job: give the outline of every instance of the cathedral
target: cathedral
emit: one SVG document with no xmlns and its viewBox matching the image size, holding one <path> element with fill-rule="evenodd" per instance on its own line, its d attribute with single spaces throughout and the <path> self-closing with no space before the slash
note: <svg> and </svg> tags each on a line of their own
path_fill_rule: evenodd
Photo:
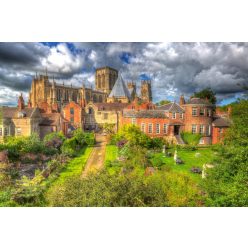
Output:
<svg viewBox="0 0 248 248">
<path fill-rule="evenodd" d="M 69 135 L 75 129 L 80 128 L 86 131 L 92 131 L 97 132 L 103 130 L 105 124 L 112 124 L 117 132 L 119 127 L 126 124 L 132 124 L 138 126 L 143 132 L 152 137 L 157 137 L 164 138 L 171 142 L 179 144 L 183 144 L 180 134 L 182 132 L 188 132 L 201 135 L 200 144 L 206 145 L 219 143 L 223 138 L 227 129 L 230 125 L 230 111 L 223 113 L 219 112 L 215 105 L 211 104 L 208 99 L 191 98 L 187 101 L 181 95 L 179 104 L 172 102 L 161 106 L 157 106 L 152 103 L 152 94 L 151 81 L 147 80 L 141 81 L 140 90 L 140 94 L 138 94 L 135 82 L 125 82 L 121 74 L 116 69 L 108 67 L 105 67 L 96 69 L 95 76 L 95 85 L 94 89 L 85 87 L 83 83 L 81 87 L 75 87 L 57 83 L 54 79 L 49 78 L 47 74 L 33 77 L 28 103 L 26 106 L 22 95 L 18 98 L 18 107 L 0 107 L 0 115 L 1 119 L 0 128 L 0 140 L 7 136 L 27 136 L 37 132 L 42 140 L 48 133 L 62 131 L 65 135 Z"/>
</svg>

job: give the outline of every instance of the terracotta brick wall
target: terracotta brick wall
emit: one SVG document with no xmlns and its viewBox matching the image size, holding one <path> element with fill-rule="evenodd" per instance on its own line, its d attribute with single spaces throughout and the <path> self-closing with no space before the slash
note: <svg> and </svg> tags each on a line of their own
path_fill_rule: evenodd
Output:
<svg viewBox="0 0 248 248">
<path fill-rule="evenodd" d="M 223 139 L 227 131 L 227 128 L 225 127 L 213 127 L 212 130 L 212 144 L 216 144 L 222 142 Z"/>
<path fill-rule="evenodd" d="M 72 101 L 65 106 L 63 110 L 64 112 L 64 118 L 69 122 L 72 124 L 75 124 L 81 127 L 82 123 L 82 109 L 79 105 Z M 71 114 L 71 109 L 73 109 L 74 115 L 72 112 Z M 75 119 L 74 120 L 72 123 L 71 118 Z"/>
</svg>

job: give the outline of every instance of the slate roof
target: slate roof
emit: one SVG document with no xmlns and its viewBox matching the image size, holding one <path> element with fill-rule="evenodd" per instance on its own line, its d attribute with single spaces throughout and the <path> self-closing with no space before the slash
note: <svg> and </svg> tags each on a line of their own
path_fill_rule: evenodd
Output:
<svg viewBox="0 0 248 248">
<path fill-rule="evenodd" d="M 118 77 L 112 90 L 109 96 L 110 97 L 128 97 L 126 98 L 130 99 L 130 94 L 124 81 L 120 73 L 119 72 Z"/>
<path fill-rule="evenodd" d="M 124 117 L 133 118 L 169 118 L 165 115 L 165 111 L 163 110 L 142 110 L 138 111 L 132 110 L 124 110 L 123 115 Z"/>
<path fill-rule="evenodd" d="M 25 114 L 24 119 L 25 117 L 27 118 L 31 118 L 33 113 L 34 113 L 37 108 L 24 108 L 24 109 L 20 111 L 18 108 L 19 107 L 5 107 L 5 106 L 0 109 L 2 109 L 3 117 L 6 118 L 21 118 L 17 114 L 21 112 Z"/>
<path fill-rule="evenodd" d="M 130 104 L 126 103 L 121 103 L 115 102 L 117 103 L 94 103 L 94 104 L 98 109 L 98 111 L 105 111 L 103 110 L 110 111 L 120 111 L 122 110 Z"/>
<path fill-rule="evenodd" d="M 220 127 L 229 127 L 231 125 L 231 121 L 230 120 L 226 118 L 221 117 L 216 119 L 215 119 L 212 124 L 213 126 Z"/>
<path fill-rule="evenodd" d="M 202 104 L 213 105 L 208 101 L 210 100 L 199 98 L 194 98 L 196 97 L 192 98 L 185 104 Z"/>
<path fill-rule="evenodd" d="M 167 112 L 172 112 L 183 113 L 184 111 L 184 109 L 178 104 L 174 102 L 173 103 L 169 103 L 164 105 L 159 106 L 155 109 L 163 110 Z"/>
</svg>

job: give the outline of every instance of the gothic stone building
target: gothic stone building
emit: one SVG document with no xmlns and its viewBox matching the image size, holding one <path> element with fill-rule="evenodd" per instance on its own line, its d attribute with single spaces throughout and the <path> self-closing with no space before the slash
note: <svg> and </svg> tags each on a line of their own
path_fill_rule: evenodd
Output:
<svg viewBox="0 0 248 248">
<path fill-rule="evenodd" d="M 22 94 L 19 98 L 18 103 L 18 107 L 14 108 L 8 107 L 2 107 L 0 111 L 0 139 L 5 136 L 10 135 L 29 135 L 35 132 L 39 134 L 42 139 L 49 132 L 62 131 L 66 135 L 77 128 L 92 131 L 99 131 L 105 123 L 114 124 L 116 132 L 121 125 L 132 124 L 139 126 L 142 131 L 152 137 L 160 137 L 168 139 L 172 142 L 181 143 L 180 133 L 184 131 L 195 133 L 199 133 L 203 136 L 200 141 L 201 144 L 214 144 L 218 143 L 222 140 L 227 129 L 231 125 L 227 114 L 219 113 L 211 103 L 207 99 L 191 98 L 187 103 L 182 95 L 179 104 L 175 103 L 170 103 L 157 107 L 152 102 L 151 81 L 142 81 L 141 86 L 140 95 L 137 94 L 135 82 L 130 82 L 126 83 L 118 71 L 109 67 L 104 67 L 96 70 L 95 79 L 95 89 L 84 87 L 75 87 L 63 85 L 56 83 L 54 79 L 51 80 L 47 75 L 36 76 L 33 80 L 29 97 L 28 106 L 25 106 Z"/>
</svg>

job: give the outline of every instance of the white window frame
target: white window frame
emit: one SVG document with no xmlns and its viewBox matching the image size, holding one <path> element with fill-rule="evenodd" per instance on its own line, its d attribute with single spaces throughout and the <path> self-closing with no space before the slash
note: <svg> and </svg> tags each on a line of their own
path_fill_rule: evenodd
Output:
<svg viewBox="0 0 248 248">
<path fill-rule="evenodd" d="M 154 124 L 150 123 L 148 125 L 148 133 L 151 134 L 153 133 L 153 125 Z"/>
<path fill-rule="evenodd" d="M 9 127 L 4 127 L 4 136 L 9 136 Z"/>
<path fill-rule="evenodd" d="M 207 125 L 206 128 L 206 134 L 207 136 L 211 136 L 211 125 Z"/>
<path fill-rule="evenodd" d="M 16 130 L 16 136 L 21 136 L 22 134 L 22 129 L 19 127 L 17 127 Z"/>
<path fill-rule="evenodd" d="M 183 119 L 183 113 L 180 113 L 180 119 Z"/>
<path fill-rule="evenodd" d="M 197 132 L 197 125 L 196 124 L 192 124 L 192 134 L 196 134 Z M 194 130 L 194 131 L 193 132 L 193 130 Z"/>
<path fill-rule="evenodd" d="M 163 125 L 163 131 L 166 135 L 168 131 L 168 126 L 165 122 Z"/>
<path fill-rule="evenodd" d="M 146 124 L 145 123 L 141 123 L 141 131 L 145 133 L 145 128 Z"/>
<path fill-rule="evenodd" d="M 132 121 L 132 125 L 136 125 L 136 118 L 132 118 L 131 123 Z"/>
<path fill-rule="evenodd" d="M 198 109 L 196 107 L 192 107 L 192 116 L 199 116 L 197 115 Z"/>
<path fill-rule="evenodd" d="M 156 123 L 156 134 L 160 134 L 160 124 L 158 123 Z"/>
<path fill-rule="evenodd" d="M 176 119 L 176 112 L 172 112 L 172 119 Z"/>
<path fill-rule="evenodd" d="M 199 130 L 200 134 L 204 134 L 204 125 L 201 124 Z"/>
<path fill-rule="evenodd" d="M 211 117 L 212 116 L 212 112 L 211 109 L 208 109 L 207 112 L 208 117 Z"/>
</svg>

